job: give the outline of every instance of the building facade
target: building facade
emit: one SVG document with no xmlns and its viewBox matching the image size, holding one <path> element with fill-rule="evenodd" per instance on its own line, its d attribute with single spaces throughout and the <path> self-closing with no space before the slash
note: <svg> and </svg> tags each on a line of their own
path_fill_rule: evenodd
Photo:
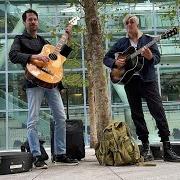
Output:
<svg viewBox="0 0 180 180">
<path fill-rule="evenodd" d="M 78 22 L 77 26 L 73 27 L 74 50 L 64 64 L 64 82 L 69 90 L 68 104 L 66 94 L 62 94 L 65 106 L 69 105 L 69 113 L 70 119 L 82 119 L 84 124 L 84 134 L 86 145 L 89 141 L 88 100 L 88 89 L 86 63 L 86 59 L 84 49 L 85 37 L 83 13 L 81 6 L 72 6 L 64 1 L 56 1 L 38 0 L 24 1 L 7 0 L 5 1 L 0 1 L 0 77 L 0 97 L 1 101 L 0 106 L 0 150 L 11 149 L 18 149 L 21 143 L 26 140 L 27 101 L 25 92 L 22 88 L 24 76 L 24 71 L 20 65 L 16 65 L 11 63 L 8 58 L 8 54 L 15 35 L 20 34 L 25 30 L 21 18 L 22 13 L 29 8 L 36 10 L 39 14 L 39 19 L 40 23 L 39 34 L 45 37 L 51 43 L 55 45 L 63 33 L 68 21 L 75 16 L 79 16 L 81 18 Z M 103 28 L 105 33 L 105 50 L 108 50 L 111 45 L 119 38 L 125 35 L 125 31 L 122 22 L 123 16 L 127 13 L 132 13 L 137 15 L 140 19 L 140 26 L 143 32 L 155 36 L 160 35 L 176 26 L 180 28 L 180 6 L 177 0 L 166 2 L 157 0 L 140 1 L 133 3 L 119 2 L 112 4 L 101 4 L 99 11 L 102 18 L 105 19 Z M 159 49 L 161 53 L 161 63 L 156 66 L 157 78 L 159 87 L 171 132 L 171 139 L 175 141 L 180 139 L 180 35 L 178 30 L 177 35 L 158 41 Z M 118 85 L 112 84 L 109 80 L 109 92 L 111 96 L 111 104 L 113 119 L 118 120 L 127 121 L 134 131 L 126 96 L 122 85 Z M 50 146 L 50 122 L 52 119 L 51 113 L 48 107 L 46 100 L 44 99 L 40 113 L 39 127 L 39 136 L 46 141 L 46 146 Z M 147 108 L 146 103 L 143 103 L 144 107 L 145 116 L 150 132 L 150 141 L 155 142 L 159 141 L 157 134 L 157 128 Z"/>
</svg>

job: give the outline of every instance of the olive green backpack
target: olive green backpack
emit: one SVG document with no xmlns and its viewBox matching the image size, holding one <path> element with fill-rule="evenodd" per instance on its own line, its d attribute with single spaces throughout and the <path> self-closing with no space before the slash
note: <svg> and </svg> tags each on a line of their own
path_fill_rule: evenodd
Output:
<svg viewBox="0 0 180 180">
<path fill-rule="evenodd" d="M 130 132 L 129 128 L 125 122 L 113 122 L 105 128 L 103 132 L 103 136 L 102 140 L 98 143 L 95 149 L 95 154 L 101 166 L 102 165 L 117 166 L 135 164 L 140 164 L 144 162 L 143 158 L 140 154 L 140 151 L 138 146 L 132 136 Z"/>
</svg>

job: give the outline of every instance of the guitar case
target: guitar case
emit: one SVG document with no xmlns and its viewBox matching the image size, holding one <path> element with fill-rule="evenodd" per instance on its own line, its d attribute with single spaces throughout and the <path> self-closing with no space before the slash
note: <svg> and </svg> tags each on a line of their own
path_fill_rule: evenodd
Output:
<svg viewBox="0 0 180 180">
<path fill-rule="evenodd" d="M 0 175 L 11 174 L 15 173 L 26 172 L 32 169 L 32 166 L 33 158 L 31 154 L 32 153 L 24 152 L 0 152 Z"/>
<path fill-rule="evenodd" d="M 66 96 L 67 110 L 66 115 L 67 113 L 66 128 L 66 155 L 71 158 L 74 159 L 80 160 L 85 157 L 85 146 L 83 132 L 83 124 L 82 120 L 74 119 L 70 120 L 69 117 L 69 113 L 68 94 L 68 90 L 66 87 Z M 52 120 L 50 124 L 51 138 L 51 159 L 53 163 L 55 159 L 54 148 L 54 124 Z"/>
</svg>

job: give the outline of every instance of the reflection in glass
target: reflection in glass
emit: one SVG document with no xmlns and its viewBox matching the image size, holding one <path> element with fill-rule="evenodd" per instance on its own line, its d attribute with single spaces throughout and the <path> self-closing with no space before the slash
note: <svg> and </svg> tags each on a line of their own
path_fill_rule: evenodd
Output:
<svg viewBox="0 0 180 180">
<path fill-rule="evenodd" d="M 0 110 L 5 110 L 6 106 L 6 97 L 5 92 L 6 94 L 6 90 L 5 85 L 6 87 L 5 82 L 5 74 L 0 74 Z"/>
<path fill-rule="evenodd" d="M 24 90 L 23 91 L 24 78 L 24 74 L 22 73 L 10 73 L 9 76 L 9 82 L 8 80 L 9 88 L 8 86 L 9 96 L 8 95 L 9 100 L 8 105 L 9 109 L 22 109 L 27 108 L 27 103 L 26 94 Z"/>
<path fill-rule="evenodd" d="M 19 33 L 23 32 L 24 28 L 24 26 L 22 22 L 22 17 L 21 19 L 22 14 L 26 9 L 30 8 L 30 6 L 26 4 L 21 5 L 15 4 L 17 5 L 11 4 L 9 2 L 8 7 L 7 23 L 8 21 L 7 25 L 8 33 Z"/>
<path fill-rule="evenodd" d="M 4 150 L 6 147 L 6 125 L 5 120 L 6 122 L 6 117 L 4 112 L 0 112 L 0 150 Z"/>
<path fill-rule="evenodd" d="M 4 4 L 0 4 L 1 7 L 0 12 L 0 33 L 4 33 L 5 31 L 5 8 Z"/>
<path fill-rule="evenodd" d="M 12 63 L 9 59 L 9 56 L 8 59 L 8 70 L 23 70 L 22 66 L 20 64 L 16 64 Z M 15 37 L 14 35 L 11 39 L 8 39 L 8 45 L 7 56 L 9 54 L 10 48 L 14 40 L 14 36 Z"/>
<path fill-rule="evenodd" d="M 3 70 L 1 71 L 5 70 L 5 40 L 3 39 L 5 39 L 4 35 L 2 36 L 0 36 L 0 70 Z"/>
<path fill-rule="evenodd" d="M 9 149 L 20 149 L 20 144 L 26 140 L 26 125 L 27 113 L 25 112 L 11 112 L 13 113 L 9 113 L 8 118 L 9 119 L 8 124 L 8 145 Z"/>
<path fill-rule="evenodd" d="M 161 68 L 160 70 L 161 76 L 160 74 L 161 84 L 161 92 L 163 101 L 180 101 L 180 67 L 168 67 L 164 68 Z"/>
<path fill-rule="evenodd" d="M 83 99 L 83 84 L 84 84 L 83 82 L 82 73 L 75 72 L 75 73 L 70 72 L 66 72 L 64 76 L 63 81 L 64 86 L 68 88 L 69 104 L 72 105 L 82 105 L 84 104 Z"/>
</svg>

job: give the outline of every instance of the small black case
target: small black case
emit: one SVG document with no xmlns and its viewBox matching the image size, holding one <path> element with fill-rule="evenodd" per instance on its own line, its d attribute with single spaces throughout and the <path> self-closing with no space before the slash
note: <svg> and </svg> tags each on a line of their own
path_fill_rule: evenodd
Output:
<svg viewBox="0 0 180 180">
<path fill-rule="evenodd" d="M 26 172 L 32 169 L 32 165 L 33 159 L 32 154 L 27 152 L 0 152 L 0 175 L 9 174 L 24 172 Z"/>
</svg>

